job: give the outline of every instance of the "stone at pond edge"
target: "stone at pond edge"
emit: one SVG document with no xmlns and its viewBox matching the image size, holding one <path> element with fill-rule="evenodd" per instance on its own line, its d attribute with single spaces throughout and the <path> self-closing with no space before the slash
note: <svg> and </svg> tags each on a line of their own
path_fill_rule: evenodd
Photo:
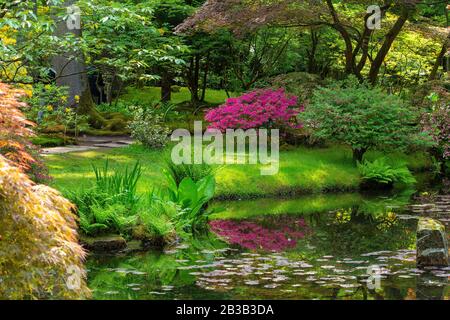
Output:
<svg viewBox="0 0 450 320">
<path fill-rule="evenodd" d="M 448 266 L 448 246 L 445 229 L 445 226 L 440 222 L 430 218 L 421 217 L 418 222 L 417 231 L 417 259 L 416 259 L 418 267 L 434 266 Z"/>
<path fill-rule="evenodd" d="M 119 235 L 104 235 L 106 236 L 94 237 L 90 237 L 82 236 L 80 239 L 81 244 L 88 250 L 98 252 L 102 252 L 117 251 L 125 249 L 127 246 L 126 240 Z"/>
</svg>

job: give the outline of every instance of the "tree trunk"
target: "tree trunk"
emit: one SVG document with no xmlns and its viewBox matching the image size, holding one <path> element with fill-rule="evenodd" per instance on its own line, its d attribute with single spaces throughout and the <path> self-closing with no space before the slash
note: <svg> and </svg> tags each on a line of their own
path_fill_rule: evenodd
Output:
<svg viewBox="0 0 450 320">
<path fill-rule="evenodd" d="M 206 60 L 204 72 L 203 77 L 202 91 L 200 101 L 203 102 L 205 101 L 207 85 L 208 74 L 209 70 L 210 58 L 210 52 L 208 52 L 206 56 Z"/>
<path fill-rule="evenodd" d="M 349 33 L 345 27 L 341 22 L 333 4 L 332 0 L 326 0 L 330 13 L 333 19 L 333 28 L 338 31 L 341 35 L 344 41 L 345 45 L 345 56 L 346 60 L 345 73 L 350 74 L 354 71 L 353 65 L 354 61 L 353 52 L 353 47 L 351 37 Z"/>
<path fill-rule="evenodd" d="M 186 75 L 188 88 L 191 94 L 191 102 L 194 106 L 198 105 L 200 99 L 199 98 L 199 86 L 200 64 L 200 55 L 196 55 L 192 57 L 191 56 L 189 65 L 186 71 Z"/>
<path fill-rule="evenodd" d="M 164 71 L 163 72 L 161 79 L 161 101 L 163 102 L 167 102 L 171 101 L 171 95 L 172 91 L 171 84 L 171 78 L 168 72 Z"/>
<path fill-rule="evenodd" d="M 396 22 L 389 32 L 386 34 L 384 43 L 378 52 L 371 66 L 369 74 L 369 80 L 371 84 L 376 84 L 379 72 L 385 58 L 389 52 L 392 45 L 394 41 L 402 29 L 409 17 L 410 11 L 407 4 L 403 4 L 401 10 L 400 15 Z"/>
<path fill-rule="evenodd" d="M 200 56 L 196 55 L 194 59 L 194 68 L 192 86 L 192 95 L 191 100 L 195 106 L 196 105 L 197 105 L 200 99 L 199 98 L 199 89 L 200 69 Z"/>
<path fill-rule="evenodd" d="M 310 32 L 311 40 L 311 51 L 307 50 L 308 60 L 308 65 L 307 67 L 308 73 L 315 74 L 318 72 L 318 68 L 316 60 L 316 55 L 317 49 L 319 42 L 319 37 L 316 31 L 311 28 Z"/>
<path fill-rule="evenodd" d="M 450 43 L 450 33 L 443 45 L 441 50 L 435 62 L 432 70 L 429 77 L 429 81 L 434 80 L 437 78 L 437 73 L 439 69 L 440 66 L 443 66 L 444 58 L 447 51 L 449 47 Z"/>
<path fill-rule="evenodd" d="M 64 86 L 68 87 L 68 106 L 76 108 L 78 113 L 90 116 L 89 117 L 89 122 L 94 128 L 99 128 L 105 125 L 105 119 L 96 111 L 89 86 L 85 63 L 83 55 L 79 52 L 69 52 L 57 56 L 52 59 L 52 64 L 56 74 L 56 84 L 59 86 Z M 77 37 L 81 37 L 81 29 L 77 29 L 69 30 L 67 21 L 58 21 L 57 23 L 56 36 L 62 36 L 68 33 L 72 33 Z M 74 4 L 77 0 L 66 0 L 64 3 L 64 7 L 68 8 Z"/>
<path fill-rule="evenodd" d="M 353 149 L 353 159 L 355 163 L 360 162 L 363 160 L 363 157 L 365 153 L 367 150 L 367 148 L 360 148 L 356 149 Z"/>
</svg>

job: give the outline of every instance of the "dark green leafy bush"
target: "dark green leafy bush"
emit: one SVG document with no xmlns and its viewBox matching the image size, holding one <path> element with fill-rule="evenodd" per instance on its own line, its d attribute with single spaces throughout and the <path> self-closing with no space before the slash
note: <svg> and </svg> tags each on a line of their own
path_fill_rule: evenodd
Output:
<svg viewBox="0 0 450 320">
<path fill-rule="evenodd" d="M 370 149 L 391 150 L 403 150 L 411 146 L 428 146 L 432 144 L 430 137 L 425 133 L 420 133 L 419 122 L 419 114 L 406 104 L 397 96 L 384 93 L 380 88 L 370 88 L 353 80 L 349 80 L 316 90 L 311 102 L 305 110 L 299 117 L 306 127 L 312 130 L 313 135 L 318 138 L 346 144 L 352 148 L 355 161 L 361 161 L 365 152 Z"/>
</svg>

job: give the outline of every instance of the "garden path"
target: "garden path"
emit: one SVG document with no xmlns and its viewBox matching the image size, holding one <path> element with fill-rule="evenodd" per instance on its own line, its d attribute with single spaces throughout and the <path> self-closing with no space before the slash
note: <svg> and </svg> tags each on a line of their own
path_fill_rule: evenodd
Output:
<svg viewBox="0 0 450 320">
<path fill-rule="evenodd" d="M 41 149 L 41 154 L 45 155 L 52 154 L 62 154 L 72 152 L 80 152 L 103 148 L 114 148 L 123 147 L 132 144 L 133 140 L 128 136 L 83 136 L 78 138 L 78 145 L 70 145 L 58 147 L 45 148 Z"/>
</svg>

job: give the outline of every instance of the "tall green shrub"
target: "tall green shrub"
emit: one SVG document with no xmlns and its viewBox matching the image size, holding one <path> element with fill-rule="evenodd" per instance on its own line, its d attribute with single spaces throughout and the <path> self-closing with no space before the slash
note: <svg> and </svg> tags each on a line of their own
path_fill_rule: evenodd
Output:
<svg viewBox="0 0 450 320">
<path fill-rule="evenodd" d="M 340 83 L 336 83 L 328 87 L 321 88 L 315 91 L 310 105 L 306 108 L 304 113 L 299 115 L 305 126 L 313 130 L 313 135 L 327 140 L 346 144 L 352 148 L 354 161 L 361 161 L 366 151 L 375 148 L 383 150 L 402 150 L 412 145 L 430 145 L 431 141 L 426 134 L 420 133 L 418 115 L 397 96 L 384 93 L 380 88 L 372 88 L 351 80 Z"/>
</svg>

